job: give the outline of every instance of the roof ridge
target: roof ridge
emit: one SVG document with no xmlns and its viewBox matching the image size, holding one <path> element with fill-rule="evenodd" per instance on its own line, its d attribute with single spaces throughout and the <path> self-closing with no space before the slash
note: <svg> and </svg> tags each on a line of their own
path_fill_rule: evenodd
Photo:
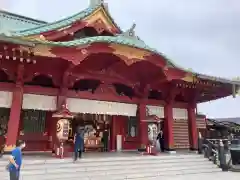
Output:
<svg viewBox="0 0 240 180">
<path fill-rule="evenodd" d="M 15 19 L 17 20 L 18 19 L 24 20 L 22 19 L 29 21 L 30 21 L 35 24 L 45 24 L 49 23 L 45 21 L 32 18 L 22 15 L 11 12 L 4 10 L 1 9 L 0 12 L 1 13 L 5 14 L 9 16 L 11 16 L 12 19 L 16 18 Z"/>
<path fill-rule="evenodd" d="M 121 29 L 114 20 L 110 14 L 105 4 L 101 3 L 99 5 L 99 3 L 97 4 L 93 4 L 89 6 L 85 9 L 79 12 L 67 17 L 50 23 L 41 25 L 39 26 L 28 29 L 18 31 L 14 31 L 12 32 L 12 36 L 27 36 L 41 33 L 42 32 L 46 32 L 50 30 L 54 30 L 66 26 L 66 24 L 69 24 L 75 22 L 77 18 L 78 19 L 80 20 L 83 18 L 90 15 L 91 14 L 99 8 L 102 8 L 110 20 L 114 25 L 120 32 L 121 34 L 123 31 Z"/>
<path fill-rule="evenodd" d="M 80 12 L 74 14 L 65 18 L 49 23 L 45 24 L 39 26 L 24 30 L 17 31 L 13 31 L 12 34 L 14 36 L 20 36 L 24 33 L 29 32 L 27 31 L 31 32 L 35 30 L 37 30 L 45 27 L 49 27 L 65 21 L 70 21 L 70 19 L 81 15 L 82 14 L 89 14 L 96 10 L 96 9 L 100 7 L 100 5 L 97 5 L 93 7 L 89 6 L 89 7 L 85 9 Z M 25 34 L 28 35 L 37 34 L 35 33 L 31 33 L 29 34 Z M 61 28 L 61 26 L 60 24 L 58 28 Z M 73 21 L 72 19 L 71 21 Z"/>
</svg>

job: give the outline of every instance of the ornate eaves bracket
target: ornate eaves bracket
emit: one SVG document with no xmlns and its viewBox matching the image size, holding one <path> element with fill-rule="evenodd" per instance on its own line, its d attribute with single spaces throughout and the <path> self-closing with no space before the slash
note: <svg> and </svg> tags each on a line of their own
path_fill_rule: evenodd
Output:
<svg viewBox="0 0 240 180">
<path fill-rule="evenodd" d="M 142 41 L 140 42 L 145 43 L 136 35 L 135 31 L 136 25 L 134 22 L 130 29 L 127 30 L 121 34 L 118 35 L 121 36 L 137 41 Z"/>
</svg>

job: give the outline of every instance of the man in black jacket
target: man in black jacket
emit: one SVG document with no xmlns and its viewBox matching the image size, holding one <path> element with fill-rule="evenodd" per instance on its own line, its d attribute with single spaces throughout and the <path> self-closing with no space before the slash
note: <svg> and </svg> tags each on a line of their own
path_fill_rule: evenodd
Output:
<svg viewBox="0 0 240 180">
<path fill-rule="evenodd" d="M 157 137 L 157 139 L 159 142 L 161 150 L 161 152 L 164 152 L 164 148 L 165 150 L 164 145 L 164 137 L 163 130 L 161 129 Z"/>
</svg>

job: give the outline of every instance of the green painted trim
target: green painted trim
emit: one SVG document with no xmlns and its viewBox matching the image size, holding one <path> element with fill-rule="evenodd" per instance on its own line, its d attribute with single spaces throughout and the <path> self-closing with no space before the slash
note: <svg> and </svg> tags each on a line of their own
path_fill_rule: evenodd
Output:
<svg viewBox="0 0 240 180">
<path fill-rule="evenodd" d="M 36 34 L 40 34 L 40 33 L 58 29 L 64 27 L 65 27 L 73 23 L 77 20 L 81 20 L 90 15 L 96 10 L 101 7 L 105 10 L 106 14 L 108 15 L 110 19 L 117 28 L 122 32 L 121 30 L 114 21 L 112 17 L 111 17 L 109 13 L 102 4 L 91 7 L 91 6 L 81 12 L 61 20 L 46 24 L 42 25 L 32 28 L 20 31 L 16 31 L 11 33 L 12 36 L 27 36 Z"/>
<path fill-rule="evenodd" d="M 11 43 L 18 44 L 19 45 L 23 45 L 33 47 L 35 46 L 35 43 L 30 41 L 24 41 L 20 39 L 6 36 L 2 35 L 0 35 L 0 41 Z"/>
<path fill-rule="evenodd" d="M 69 24 L 73 23 L 78 19 L 80 20 L 94 12 L 99 6 L 94 6 L 96 7 L 90 7 L 84 10 L 79 13 L 66 18 L 62 19 L 61 20 L 50 23 L 36 27 L 28 29 L 22 31 L 18 31 L 12 32 L 12 36 L 27 36 L 42 33 L 40 32 L 44 32 L 61 28 L 67 26 Z"/>
<path fill-rule="evenodd" d="M 0 13 L 4 14 L 15 20 L 19 20 L 19 21 L 23 20 L 27 22 L 31 23 L 35 25 L 40 25 L 47 24 L 47 22 L 40 20 L 32 18 L 17 14 L 3 10 L 0 10 Z"/>
</svg>

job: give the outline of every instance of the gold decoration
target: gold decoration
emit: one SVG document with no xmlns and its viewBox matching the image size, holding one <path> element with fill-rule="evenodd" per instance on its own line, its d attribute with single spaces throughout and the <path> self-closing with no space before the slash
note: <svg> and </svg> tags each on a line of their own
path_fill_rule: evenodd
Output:
<svg viewBox="0 0 240 180">
<path fill-rule="evenodd" d="M 56 55 L 51 52 L 51 47 L 47 45 L 37 45 L 37 46 L 33 48 L 33 51 L 34 55 L 39 56 L 56 57 L 57 57 Z"/>
<path fill-rule="evenodd" d="M 109 31 L 114 28 L 116 28 L 112 21 L 105 11 L 102 7 L 100 7 L 96 10 L 90 15 L 83 19 L 87 24 L 87 26 L 88 26 L 95 23 L 96 21 L 101 20 Z"/>
<path fill-rule="evenodd" d="M 47 45 L 38 45 L 36 46 L 32 48 L 31 47 L 31 51 L 35 56 L 39 56 L 52 57 L 57 57 L 56 55 L 51 52 L 51 47 Z M 24 46 L 20 46 L 19 49 L 21 51 L 26 51 L 30 52 L 30 49 L 29 48 Z"/>
<path fill-rule="evenodd" d="M 146 59 L 146 57 L 151 55 L 151 52 L 145 51 L 146 50 L 141 50 L 136 48 L 127 46 L 114 44 L 110 44 L 109 47 L 113 49 L 113 54 L 127 57 L 129 60 L 134 59 L 134 61 L 127 61 L 126 64 L 129 65 L 130 65 L 138 61 L 141 61 Z"/>
<path fill-rule="evenodd" d="M 186 75 L 184 78 L 182 78 L 183 81 L 190 82 L 196 82 L 197 80 L 197 78 L 191 74 Z"/>
<path fill-rule="evenodd" d="M 39 35 L 38 33 L 38 35 L 24 36 L 21 37 L 21 39 L 26 40 L 33 41 L 45 42 L 49 41 L 46 39 L 44 35 Z"/>
<path fill-rule="evenodd" d="M 13 145 L 8 145 L 10 146 L 5 146 L 4 149 L 5 152 L 10 152 L 17 146 Z"/>
</svg>

